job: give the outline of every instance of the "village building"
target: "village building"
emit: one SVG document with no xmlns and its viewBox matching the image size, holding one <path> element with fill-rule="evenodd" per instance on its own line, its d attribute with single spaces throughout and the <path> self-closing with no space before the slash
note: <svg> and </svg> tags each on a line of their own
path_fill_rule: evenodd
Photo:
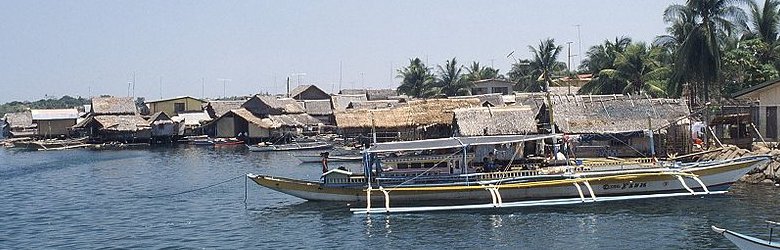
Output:
<svg viewBox="0 0 780 250">
<path fill-rule="evenodd" d="M 305 113 L 304 108 L 295 100 L 291 98 L 278 98 L 273 96 L 255 95 L 240 105 L 241 108 L 244 108 L 261 117 L 264 117 L 269 115 L 292 114 L 296 114 Z"/>
<path fill-rule="evenodd" d="M 77 109 L 33 109 L 30 111 L 32 122 L 37 126 L 37 131 L 36 135 L 39 137 L 48 138 L 55 138 L 64 136 L 68 136 L 72 133 L 72 128 L 76 123 L 79 114 Z"/>
<path fill-rule="evenodd" d="M 151 128 L 148 121 L 139 115 L 134 101 L 132 97 L 93 97 L 91 103 L 91 110 L 85 119 L 73 126 L 73 129 L 83 135 L 88 136 L 94 141 L 112 141 L 135 142 L 148 142 L 151 137 Z"/>
<path fill-rule="evenodd" d="M 553 117 L 556 133 L 565 133 L 573 146 L 572 153 L 578 157 L 598 156 L 603 157 L 629 157 L 650 156 L 652 146 L 655 150 L 656 155 L 664 155 L 668 152 L 673 153 L 684 153 L 689 152 L 692 144 L 691 134 L 688 129 L 687 119 L 689 112 L 686 102 L 679 99 L 652 99 L 636 96 L 620 96 L 616 95 L 611 97 L 603 96 L 593 99 L 588 96 L 554 96 L 550 98 L 553 106 Z M 546 103 L 542 102 L 537 119 L 540 132 L 550 133 L 549 110 Z M 654 131 L 654 139 L 651 143 L 648 131 Z"/>
<path fill-rule="evenodd" d="M 202 126 L 212 120 L 207 111 L 203 110 L 203 111 L 183 113 L 180 113 L 176 116 L 171 117 L 171 119 L 178 124 L 177 129 L 177 134 L 180 136 L 186 136 L 199 135 L 204 133 Z"/>
<path fill-rule="evenodd" d="M 480 100 L 480 106 L 487 107 L 487 106 L 494 107 L 500 107 L 505 105 L 504 99 L 502 94 L 496 93 L 492 94 L 483 94 L 479 95 L 461 96 L 457 96 L 449 97 L 447 98 L 454 99 L 463 99 L 476 98 Z"/>
<path fill-rule="evenodd" d="M 278 98 L 273 96 L 255 95 L 241 104 L 239 108 L 228 111 L 224 114 L 206 125 L 206 133 L 218 137 L 238 137 L 251 142 L 266 140 L 272 138 L 291 138 L 307 132 L 315 133 L 322 122 L 306 113 L 304 108 L 292 98 Z"/>
<path fill-rule="evenodd" d="M 344 89 L 339 92 L 340 95 L 346 95 L 350 96 L 359 95 L 364 95 L 367 101 L 392 100 L 399 98 L 398 93 L 395 89 Z"/>
<path fill-rule="evenodd" d="M 778 115 L 780 104 L 780 79 L 774 79 L 734 93 L 733 98 L 744 103 L 740 106 L 746 113 L 750 113 L 753 118 L 751 122 L 756 126 L 759 132 L 765 141 L 778 142 L 780 137 L 780 115 Z"/>
<path fill-rule="evenodd" d="M 174 137 L 177 136 L 177 131 L 176 127 L 177 125 L 166 113 L 162 111 L 158 111 L 151 116 L 147 121 L 151 129 L 151 138 L 156 142 L 172 142 Z"/>
<path fill-rule="evenodd" d="M 157 100 L 149 101 L 145 102 L 149 109 L 150 113 L 164 112 L 170 116 L 175 116 L 180 113 L 189 112 L 196 112 L 202 110 L 202 106 L 206 101 L 194 97 L 188 96 L 179 96 L 181 97 L 176 97 Z"/>
<path fill-rule="evenodd" d="M 496 93 L 504 95 L 511 93 L 513 89 L 514 83 L 510 81 L 502 79 L 486 79 L 473 82 L 474 86 L 471 89 L 471 94 L 476 95 L 491 94 Z"/>
<path fill-rule="evenodd" d="M 348 111 L 350 109 L 383 109 L 392 108 L 406 104 L 405 100 L 401 101 L 402 100 L 377 100 L 373 101 L 355 101 L 351 102 L 347 107 Z"/>
<path fill-rule="evenodd" d="M 331 96 L 332 109 L 336 112 L 345 111 L 352 102 L 363 102 L 368 100 L 365 94 L 342 94 L 338 95 Z"/>
<path fill-rule="evenodd" d="M 376 133 L 377 141 L 411 140 L 449 137 L 453 135 L 452 122 L 454 118 L 454 109 L 469 107 L 479 107 L 480 99 L 432 99 L 408 101 L 408 104 L 388 109 L 355 109 L 334 113 L 339 132 L 342 136 L 361 139 L 366 144 Z"/>
<path fill-rule="evenodd" d="M 34 136 L 36 133 L 36 125 L 32 121 L 32 115 L 30 111 L 26 111 L 11 113 L 7 113 L 3 116 L 3 120 L 5 124 L 3 127 L 3 133 L 5 137 L 25 137 Z"/>
<path fill-rule="evenodd" d="M 289 97 L 295 100 L 301 101 L 308 100 L 330 100 L 330 95 L 318 87 L 314 85 L 300 85 L 289 92 Z"/>
<path fill-rule="evenodd" d="M 534 118 L 539 111 L 526 106 L 513 106 L 511 107 L 502 107 L 498 108 L 486 107 L 462 108 L 454 110 L 454 120 L 453 124 L 456 136 L 479 136 L 502 135 L 533 134 L 537 134 L 537 124 Z"/>
<path fill-rule="evenodd" d="M 329 125 L 336 125 L 333 116 L 333 111 L 330 98 L 326 100 L 311 100 L 303 101 L 302 104 L 304 108 L 305 113 L 319 120 L 322 124 Z"/>
<path fill-rule="evenodd" d="M 212 119 L 215 119 L 220 117 L 231 110 L 239 109 L 246 100 L 214 100 L 210 101 L 204 105 L 203 110 L 207 112 Z"/>
</svg>

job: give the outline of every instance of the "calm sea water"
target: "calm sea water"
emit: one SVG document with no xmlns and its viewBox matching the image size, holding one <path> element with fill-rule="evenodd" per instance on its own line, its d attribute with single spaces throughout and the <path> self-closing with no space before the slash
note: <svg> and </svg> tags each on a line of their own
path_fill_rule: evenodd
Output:
<svg viewBox="0 0 780 250">
<path fill-rule="evenodd" d="M 710 225 L 716 225 L 765 238 L 768 232 L 762 221 L 768 219 L 780 220 L 780 188 L 764 186 L 736 185 L 728 195 L 719 196 L 675 198 L 569 206 L 487 211 L 472 211 L 379 215 L 352 215 L 345 204 L 307 202 L 248 183 L 248 201 L 244 204 L 245 178 L 237 178 L 214 187 L 177 195 L 170 195 L 204 187 L 249 173 L 263 173 L 312 179 L 318 179 L 320 168 L 317 164 L 301 164 L 287 153 L 260 153 L 237 149 L 216 149 L 181 146 L 174 148 L 116 151 L 79 150 L 56 152 L 26 152 L 0 149 L 0 249 L 11 249 L 178 248 L 235 249 L 240 248 L 432 248 L 436 247 L 542 249 L 733 249 L 733 245 L 709 229 Z"/>
</svg>

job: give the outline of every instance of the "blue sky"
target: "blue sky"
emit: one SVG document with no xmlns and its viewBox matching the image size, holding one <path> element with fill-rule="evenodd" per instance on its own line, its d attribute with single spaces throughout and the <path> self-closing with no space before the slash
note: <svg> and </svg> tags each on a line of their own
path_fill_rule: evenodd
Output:
<svg viewBox="0 0 780 250">
<path fill-rule="evenodd" d="M 663 11 L 672 1 L 568 1 L 208 1 L 21 1 L 0 1 L 0 101 L 36 100 L 47 96 L 92 96 L 102 94 L 128 96 L 128 84 L 134 73 L 136 81 L 135 95 L 150 99 L 183 95 L 214 97 L 240 95 L 263 92 L 284 93 L 286 77 L 298 73 L 306 74 L 292 77 L 292 86 L 300 83 L 313 83 L 327 91 L 338 91 L 340 75 L 342 88 L 396 88 L 395 69 L 408 64 L 409 58 L 419 57 L 433 67 L 454 56 L 464 65 L 476 61 L 499 68 L 501 73 L 506 73 L 513 59 L 506 57 L 512 50 L 517 58 L 529 57 L 527 46 L 538 44 L 540 39 L 553 38 L 559 43 L 572 42 L 572 54 L 579 54 L 576 24 L 580 24 L 582 52 L 606 39 L 622 36 L 649 42 L 656 36 L 664 33 Z"/>
</svg>

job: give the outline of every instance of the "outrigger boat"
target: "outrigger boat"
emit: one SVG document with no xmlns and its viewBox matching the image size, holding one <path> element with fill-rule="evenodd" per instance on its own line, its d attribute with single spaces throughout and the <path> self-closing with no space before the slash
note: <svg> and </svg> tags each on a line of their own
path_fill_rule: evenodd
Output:
<svg viewBox="0 0 780 250">
<path fill-rule="evenodd" d="M 289 151 L 308 150 L 312 150 L 327 149 L 332 148 L 332 144 L 324 142 L 304 142 L 300 143 L 296 141 L 295 143 L 278 145 L 272 144 L 247 145 L 249 151 L 257 152 L 280 151 Z"/>
<path fill-rule="evenodd" d="M 725 229 L 716 227 L 717 226 L 711 226 L 712 230 L 722 235 L 734 244 L 740 249 L 745 250 L 758 250 L 765 249 L 769 250 L 774 249 L 780 249 L 780 243 L 772 241 L 773 233 L 773 228 L 776 226 L 780 226 L 780 223 L 772 221 L 765 221 L 769 226 L 769 239 L 765 240 L 745 235 Z"/>
<path fill-rule="evenodd" d="M 328 155 L 327 158 L 328 162 L 347 162 L 362 161 L 363 156 L 357 155 Z M 322 156 L 316 155 L 307 155 L 301 154 L 303 155 L 292 155 L 301 161 L 305 163 L 318 163 L 322 161 Z"/>
<path fill-rule="evenodd" d="M 459 137 L 413 141 L 378 143 L 363 152 L 363 173 L 355 173 L 341 169 L 334 169 L 322 174 L 321 181 L 311 181 L 264 175 L 246 175 L 259 185 L 287 194 L 311 201 L 362 202 L 367 207 L 350 209 L 354 213 L 382 213 L 494 208 L 573 204 L 600 201 L 623 200 L 713 194 L 722 194 L 742 176 L 754 168 L 769 162 L 770 156 L 751 156 L 727 160 L 685 163 L 673 161 L 658 162 L 653 159 L 644 159 L 620 161 L 548 161 L 534 161 L 532 156 L 517 161 L 514 157 L 528 145 L 541 145 L 542 152 L 551 145 L 544 146 L 545 142 L 560 138 L 560 134 L 526 135 Z M 437 162 L 409 164 L 402 168 L 391 169 L 383 167 L 383 161 L 389 153 L 426 151 L 452 152 L 451 157 L 440 158 Z M 476 158 L 473 154 L 484 154 L 486 149 L 498 145 L 513 145 L 515 149 L 510 160 L 498 171 L 486 172 L 470 160 Z M 383 202 L 383 207 L 371 207 L 371 202 Z M 414 206 L 431 202 L 448 205 Z M 391 202 L 410 206 L 390 207 Z"/>
</svg>

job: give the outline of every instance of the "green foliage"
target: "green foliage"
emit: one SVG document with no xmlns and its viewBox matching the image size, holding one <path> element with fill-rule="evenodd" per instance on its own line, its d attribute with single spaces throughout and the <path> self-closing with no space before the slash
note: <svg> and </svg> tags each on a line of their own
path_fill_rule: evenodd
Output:
<svg viewBox="0 0 780 250">
<path fill-rule="evenodd" d="M 438 70 L 438 79 L 436 82 L 436 86 L 442 94 L 447 96 L 468 95 L 470 94 L 470 89 L 473 84 L 472 82 L 465 79 L 461 73 L 463 67 L 457 64 L 456 58 L 452 58 L 451 60 L 446 60 L 444 68 L 440 65 L 437 66 Z"/>
<path fill-rule="evenodd" d="M 778 77 L 778 71 L 773 64 L 778 61 L 770 45 L 763 41 L 763 38 L 756 38 L 748 40 L 741 41 L 736 48 L 731 49 L 725 52 L 723 58 L 723 63 L 725 83 L 723 87 L 723 93 L 732 93 Z"/>
<path fill-rule="evenodd" d="M 501 79 L 505 77 L 499 74 L 499 70 L 491 67 L 485 66 L 481 66 L 479 62 L 474 61 L 469 67 L 466 67 L 467 72 L 464 76 L 465 80 L 472 82 L 480 80 L 491 79 Z"/>
<path fill-rule="evenodd" d="M 79 97 L 75 98 L 67 95 L 57 99 L 43 99 L 36 101 L 32 102 L 26 101 L 23 102 L 17 101 L 10 102 L 0 105 L 0 117 L 6 113 L 18 112 L 30 109 L 58 109 L 78 107 L 86 104 L 90 104 L 90 100 Z"/>
<path fill-rule="evenodd" d="M 558 57 L 562 51 L 563 47 L 555 44 L 554 39 L 548 37 L 546 40 L 542 40 L 538 46 L 539 47 L 528 46 L 529 50 L 532 54 L 532 58 L 530 61 L 530 65 L 532 69 L 532 75 L 537 75 L 539 76 L 535 79 L 542 84 L 542 89 L 546 91 L 548 87 L 553 85 L 553 73 L 561 73 L 566 70 L 566 64 L 557 60 Z"/>
<path fill-rule="evenodd" d="M 431 69 L 425 66 L 419 58 L 410 59 L 410 65 L 398 70 L 397 78 L 402 78 L 402 82 L 397 91 L 402 94 L 408 95 L 408 96 L 421 98 L 435 96 L 439 91 L 435 84 L 435 76 L 431 73 Z"/>
</svg>

